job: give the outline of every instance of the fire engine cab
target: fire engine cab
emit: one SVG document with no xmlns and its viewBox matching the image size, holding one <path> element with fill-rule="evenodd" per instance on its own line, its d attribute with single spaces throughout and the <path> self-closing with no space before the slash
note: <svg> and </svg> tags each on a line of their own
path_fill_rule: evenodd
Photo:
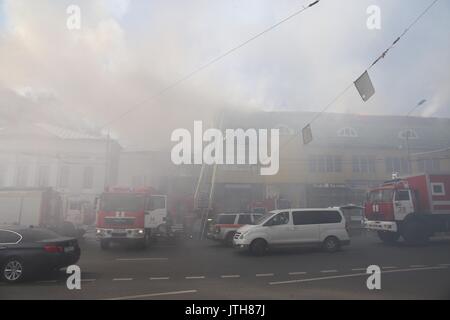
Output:
<svg viewBox="0 0 450 320">
<path fill-rule="evenodd" d="M 166 195 L 159 195 L 154 189 L 150 188 L 131 189 L 129 188 L 107 188 L 97 200 L 96 229 L 97 236 L 100 241 L 102 250 L 109 248 L 111 242 L 130 242 L 142 248 L 146 247 L 152 238 L 162 234 L 170 235 L 170 223 L 166 206 Z"/>
<path fill-rule="evenodd" d="M 365 228 L 377 231 L 379 237 L 383 242 L 392 243 L 397 241 L 401 236 L 407 243 L 416 244 L 426 242 L 434 234 L 438 232 L 448 232 L 450 228 L 450 174 L 423 174 L 419 175 L 397 178 L 387 181 L 382 185 L 369 191 L 364 207 L 365 217 Z"/>
</svg>

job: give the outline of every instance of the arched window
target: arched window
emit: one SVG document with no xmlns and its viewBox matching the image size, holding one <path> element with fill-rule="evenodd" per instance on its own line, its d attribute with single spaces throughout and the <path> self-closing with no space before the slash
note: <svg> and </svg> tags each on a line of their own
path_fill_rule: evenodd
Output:
<svg viewBox="0 0 450 320">
<path fill-rule="evenodd" d="M 417 132 L 415 130 L 411 129 L 407 129 L 399 132 L 399 135 L 398 135 L 400 139 L 417 139 L 419 138 Z"/>
<path fill-rule="evenodd" d="M 349 127 L 346 127 L 339 129 L 338 134 L 339 137 L 358 137 L 357 131 L 353 128 Z"/>
</svg>

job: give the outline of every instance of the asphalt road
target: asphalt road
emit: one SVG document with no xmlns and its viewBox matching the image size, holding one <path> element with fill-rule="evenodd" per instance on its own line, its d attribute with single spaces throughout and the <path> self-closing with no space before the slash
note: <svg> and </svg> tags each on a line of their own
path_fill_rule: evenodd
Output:
<svg viewBox="0 0 450 320">
<path fill-rule="evenodd" d="M 178 245 L 160 242 L 145 250 L 139 250 L 118 246 L 102 252 L 94 239 L 88 238 L 81 242 L 82 256 L 78 264 L 82 271 L 81 290 L 67 290 L 65 273 L 44 275 L 39 279 L 16 285 L 0 284 L 0 299 L 231 299 L 235 300 L 246 299 L 258 300 L 263 299 L 450 299 L 450 239 L 433 240 L 430 244 L 420 247 L 409 247 L 400 243 L 395 246 L 385 246 L 371 234 L 353 237 L 351 245 L 343 248 L 340 252 L 329 254 L 316 249 L 287 249 L 270 252 L 265 257 L 254 257 L 209 241 L 188 240 Z M 381 269 L 381 290 L 368 290 L 366 283 L 369 276 L 365 269 L 370 265 L 378 265 Z"/>
</svg>

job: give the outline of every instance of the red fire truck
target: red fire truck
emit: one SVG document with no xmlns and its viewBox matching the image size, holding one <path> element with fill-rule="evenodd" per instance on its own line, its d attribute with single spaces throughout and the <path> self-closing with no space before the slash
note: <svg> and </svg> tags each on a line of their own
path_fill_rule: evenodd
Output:
<svg viewBox="0 0 450 320">
<path fill-rule="evenodd" d="M 144 248 L 156 237 L 165 237 L 174 238 L 181 232 L 180 228 L 175 229 L 168 214 L 167 207 L 167 199 L 166 195 L 161 195 L 155 190 L 151 188 L 141 188 L 137 189 L 123 188 L 109 188 L 97 199 L 96 233 L 101 245 L 101 249 L 108 249 L 111 242 L 126 242 L 134 244 L 139 247 Z"/>
<path fill-rule="evenodd" d="M 390 243 L 396 242 L 401 237 L 408 243 L 414 244 L 425 243 L 434 233 L 450 231 L 450 174 L 420 174 L 386 181 L 382 186 L 373 189 L 368 193 L 364 208 L 365 214 L 365 227 L 378 232 L 379 237 L 383 242 Z"/>
</svg>

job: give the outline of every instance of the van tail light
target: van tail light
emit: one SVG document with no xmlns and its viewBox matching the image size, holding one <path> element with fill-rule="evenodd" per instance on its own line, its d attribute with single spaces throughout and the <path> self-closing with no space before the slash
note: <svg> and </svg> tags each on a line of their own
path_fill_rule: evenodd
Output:
<svg viewBox="0 0 450 320">
<path fill-rule="evenodd" d="M 46 245 L 45 247 L 44 245 L 44 250 L 49 253 L 60 253 L 64 251 L 63 247 L 54 245 Z"/>
</svg>

